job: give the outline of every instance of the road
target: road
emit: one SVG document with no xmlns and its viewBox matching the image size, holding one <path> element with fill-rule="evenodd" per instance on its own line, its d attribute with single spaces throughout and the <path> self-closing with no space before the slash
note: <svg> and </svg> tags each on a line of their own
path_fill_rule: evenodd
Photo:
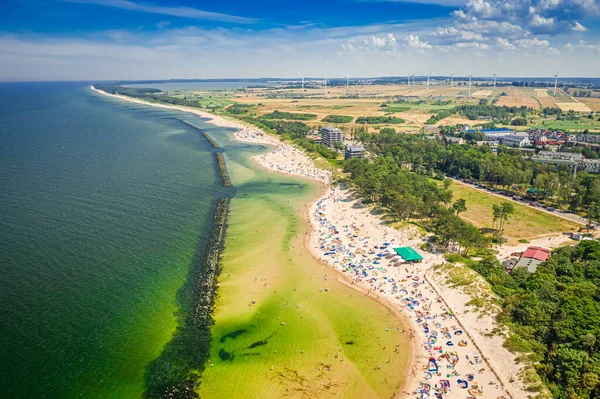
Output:
<svg viewBox="0 0 600 399">
<path fill-rule="evenodd" d="M 557 210 L 553 212 L 538 206 L 536 206 L 531 208 L 533 208 L 541 212 L 545 212 L 556 217 L 558 217 L 586 226 L 588 222 L 588 219 L 579 216 L 575 214 L 559 211 Z M 460 180 L 453 178 L 448 177 L 455 182 L 483 192 L 489 195 L 494 195 L 503 199 L 515 202 L 526 206 L 530 206 L 528 201 L 518 201 L 511 197 L 506 196 L 498 193 L 489 191 L 476 186 L 470 183 L 466 183 Z"/>
</svg>

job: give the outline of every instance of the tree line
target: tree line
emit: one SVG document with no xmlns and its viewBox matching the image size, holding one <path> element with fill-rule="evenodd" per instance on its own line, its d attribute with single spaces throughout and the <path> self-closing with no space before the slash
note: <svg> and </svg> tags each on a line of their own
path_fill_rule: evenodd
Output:
<svg viewBox="0 0 600 399">
<path fill-rule="evenodd" d="M 565 168 L 535 163 L 518 150 L 502 146 L 498 147 L 497 154 L 493 153 L 489 147 L 452 144 L 447 145 L 442 141 L 428 139 L 422 136 L 396 134 L 393 129 L 383 129 L 376 135 L 362 133 L 357 136 L 364 142 L 368 150 L 375 155 L 392 157 L 398 165 L 409 165 L 416 173 L 429 176 L 448 175 L 471 180 L 521 193 L 532 187 L 537 191 L 531 198 L 549 201 L 558 206 L 575 211 L 590 211 L 600 206 L 600 181 L 596 176 L 585 171 L 579 171 L 574 177 L 571 171 Z"/>
<path fill-rule="evenodd" d="M 528 275 L 525 268 L 517 268 L 510 274 L 506 274 L 503 267 L 493 256 L 478 262 L 467 263 L 485 278 L 502 301 L 501 321 L 509 325 L 513 334 L 507 341 L 507 347 L 525 353 L 556 399 L 589 399 L 600 398 L 600 243 L 595 241 L 583 241 L 577 246 L 558 249 L 547 261 L 541 264 L 533 275 Z"/>
<path fill-rule="evenodd" d="M 377 158 L 372 162 L 362 159 L 352 159 L 344 162 L 344 172 L 348 173 L 351 181 L 358 195 L 367 202 L 375 203 L 385 210 L 390 217 L 402 221 L 418 221 L 436 234 L 436 245 L 443 247 L 450 250 L 467 254 L 471 249 L 484 247 L 488 246 L 488 241 L 482 232 L 470 223 L 462 219 L 458 214 L 466 209 L 466 202 L 459 200 L 452 204 L 452 193 L 449 187 L 449 179 L 442 185 L 437 184 L 426 176 L 401 168 L 392 156 L 383 156 Z"/>
</svg>

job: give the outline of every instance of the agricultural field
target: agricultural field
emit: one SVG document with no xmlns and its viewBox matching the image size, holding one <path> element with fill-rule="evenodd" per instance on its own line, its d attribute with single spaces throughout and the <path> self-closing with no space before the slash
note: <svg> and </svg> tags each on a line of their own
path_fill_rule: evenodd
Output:
<svg viewBox="0 0 600 399">
<path fill-rule="evenodd" d="M 581 89 L 577 88 L 569 88 L 567 91 L 568 94 L 575 97 L 579 99 L 589 98 L 600 98 L 600 90 Z M 583 94 L 586 96 L 581 96 L 581 94 Z"/>
<path fill-rule="evenodd" d="M 590 119 L 586 117 L 582 117 L 575 120 L 570 120 L 566 119 L 562 120 L 557 120 L 553 118 L 538 119 L 529 125 L 533 128 L 552 129 L 567 131 L 574 131 L 572 130 L 580 131 L 587 129 L 592 132 L 600 132 L 600 122 L 597 117 Z"/>
<path fill-rule="evenodd" d="M 485 98 L 490 96 L 494 92 L 491 90 L 479 90 L 472 93 L 472 97 L 479 98 Z"/>
<path fill-rule="evenodd" d="M 538 102 L 539 98 L 535 90 L 531 88 L 522 88 L 510 86 L 503 87 L 496 89 L 499 91 L 506 94 L 498 97 L 499 99 L 496 105 L 501 106 L 505 105 L 510 107 L 515 106 L 519 107 L 522 106 L 526 106 L 536 110 L 540 110 L 540 102 Z"/>
<path fill-rule="evenodd" d="M 579 100 L 585 104 L 589 107 L 591 111 L 596 112 L 600 112 L 600 98 L 583 98 Z"/>
<path fill-rule="evenodd" d="M 184 91 L 172 92 L 173 96 L 198 98 L 203 107 L 223 108 L 235 103 L 249 110 L 250 115 L 290 121 L 297 120 L 315 128 L 331 123 L 344 128 L 365 128 L 373 133 L 385 127 L 392 127 L 400 132 L 414 133 L 424 126 L 434 113 L 460 105 L 476 104 L 485 99 L 499 106 L 526 106 L 538 111 L 545 107 L 559 107 L 587 113 L 591 110 L 600 111 L 600 98 L 583 98 L 579 101 L 568 94 L 559 90 L 556 98 L 545 88 L 498 86 L 495 91 L 489 86 L 479 86 L 473 83 L 471 100 L 467 97 L 468 87 L 464 82 L 456 82 L 454 87 L 432 82 L 428 91 L 423 82 L 417 82 L 414 88 L 410 85 L 357 85 L 328 87 L 326 92 L 323 84 L 316 86 L 307 83 L 306 89 L 275 86 L 238 90 Z M 589 129 L 596 132 L 599 128 L 597 122 L 586 119 L 574 121 L 557 121 L 553 118 L 540 119 L 533 116 L 530 126 L 574 130 Z M 468 119 L 462 115 L 454 114 L 440 120 L 435 125 L 448 125 L 463 124 L 471 126 L 482 122 Z M 373 123 L 363 123 L 365 118 Z"/>
</svg>

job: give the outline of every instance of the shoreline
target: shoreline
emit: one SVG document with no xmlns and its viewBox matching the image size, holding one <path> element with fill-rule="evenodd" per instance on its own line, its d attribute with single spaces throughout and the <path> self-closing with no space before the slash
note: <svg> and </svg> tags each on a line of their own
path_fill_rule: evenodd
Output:
<svg viewBox="0 0 600 399">
<path fill-rule="evenodd" d="M 451 381 L 454 388 L 445 394 L 446 398 L 461 398 L 468 393 L 455 385 L 456 377 L 462 375 L 478 375 L 482 398 L 497 398 L 501 393 L 499 386 L 504 386 L 490 371 L 475 365 L 482 364 L 480 357 L 487 358 L 484 354 L 474 356 L 475 363 L 468 358 L 474 346 L 445 348 L 444 355 L 438 358 L 438 362 L 445 363 L 444 356 L 448 359 L 448 369 L 457 375 L 444 377 L 441 372 L 432 372 L 428 360 L 434 359 L 442 353 L 435 348 L 438 334 L 448 334 L 448 330 L 459 331 L 451 324 L 456 318 L 452 311 L 441 305 L 443 298 L 437 296 L 424 276 L 435 265 L 444 261 L 439 255 L 425 254 L 426 261 L 419 266 L 411 265 L 404 275 L 399 268 L 384 269 L 390 263 L 381 258 L 384 264 L 376 268 L 372 265 L 356 267 L 354 277 L 349 269 L 339 265 L 347 263 L 347 256 L 359 242 L 370 251 L 374 251 L 372 244 L 398 241 L 394 244 L 418 246 L 421 241 L 408 237 L 407 232 L 395 230 L 381 224 L 381 220 L 369 214 L 368 208 L 346 191 L 331 187 L 329 172 L 316 169 L 311 159 L 302 151 L 253 127 L 196 109 L 152 103 L 124 96 L 109 94 L 91 87 L 96 92 L 131 102 L 188 112 L 207 118 L 212 124 L 239 129 L 232 135 L 239 141 L 276 146 L 273 151 L 251 158 L 263 167 L 277 173 L 317 180 L 324 185 L 323 194 L 313 203 L 308 206 L 305 216 L 310 226 L 304 242 L 311 255 L 320 263 L 325 263 L 339 274 L 339 281 L 391 310 L 401 323 L 407 327 L 410 334 L 408 360 L 402 384 L 396 395 L 403 398 L 421 397 L 424 392 L 430 396 L 434 389 L 445 390 L 443 381 Z M 337 236 L 335 243 L 338 247 L 333 256 L 325 257 L 317 249 L 331 246 L 333 242 L 327 236 L 331 237 L 332 227 Z M 461 363 L 451 361 L 446 352 L 453 353 L 460 352 Z M 336 225 L 345 226 L 346 237 L 337 231 Z M 366 224 L 367 238 L 353 239 L 364 235 L 362 229 Z M 492 382 L 495 389 L 484 388 L 488 381 Z M 346 211 L 352 215 L 349 222 L 345 222 Z M 329 212 L 330 208 L 339 208 L 337 212 Z M 435 329 L 435 335 L 429 334 L 430 328 Z M 415 310 L 412 303 L 417 303 L 419 310 Z M 419 369 L 425 374 L 421 378 L 418 374 Z M 360 270 L 371 279 L 363 278 Z M 406 287 L 400 287 L 400 282 L 405 283 Z M 466 364 L 468 359 L 472 366 Z M 447 323 L 447 327 L 440 326 Z M 394 278 L 388 279 L 391 274 Z"/>
<path fill-rule="evenodd" d="M 121 95 L 110 94 L 90 86 L 92 90 L 100 94 L 126 101 L 142 104 L 192 113 L 207 119 L 209 123 L 219 126 L 237 129 L 233 134 L 234 138 L 240 142 L 269 145 L 276 149 L 266 154 L 270 154 L 282 148 L 285 149 L 294 148 L 280 140 L 261 131 L 255 127 L 236 120 L 231 120 L 196 109 L 152 103 Z M 310 175 L 298 173 L 291 173 L 284 170 L 279 170 L 266 164 L 264 159 L 265 153 L 251 158 L 261 167 L 272 173 L 277 173 L 303 179 L 317 180 L 322 188 L 314 201 L 306 206 L 307 211 L 330 190 L 330 173 L 326 171 Z M 337 275 L 336 280 L 345 286 L 365 296 L 387 309 L 400 323 L 403 327 L 405 332 L 409 331 L 410 322 L 407 317 L 403 315 L 391 303 L 384 299 L 366 295 L 364 289 L 355 285 L 342 273 L 334 269 Z M 417 341 L 412 339 L 408 339 L 407 365 L 403 371 L 403 378 L 400 386 L 395 393 L 395 397 L 404 397 L 403 393 L 408 385 L 410 380 L 416 378 L 413 371 L 416 366 Z M 319 257 L 310 246 L 308 237 L 315 232 L 315 228 L 306 211 L 304 219 L 308 226 L 308 235 L 304 238 L 303 243 L 310 254 L 317 262 L 322 263 Z M 191 127 L 198 128 L 187 122 Z M 313 167 L 311 159 L 309 166 Z"/>
</svg>

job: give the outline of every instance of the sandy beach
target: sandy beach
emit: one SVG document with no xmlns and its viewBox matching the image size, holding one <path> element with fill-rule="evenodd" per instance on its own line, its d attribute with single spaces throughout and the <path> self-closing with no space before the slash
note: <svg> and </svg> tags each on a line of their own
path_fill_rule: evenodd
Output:
<svg viewBox="0 0 600 399">
<path fill-rule="evenodd" d="M 395 396 L 405 398 L 427 398 L 432 397 L 455 398 L 465 398 L 471 395 L 483 398 L 516 397 L 502 387 L 512 378 L 498 377 L 492 367 L 471 341 L 468 331 L 469 325 L 459 320 L 450 305 L 437 294 L 426 275 L 436 265 L 445 262 L 440 254 L 423 253 L 424 261 L 419 264 L 399 264 L 399 257 L 393 255 L 391 249 L 400 246 L 411 246 L 417 249 L 424 241 L 417 231 L 401 231 L 385 226 L 379 218 L 372 214 L 372 209 L 364 205 L 352 195 L 350 190 L 330 187 L 330 173 L 315 168 L 310 157 L 297 148 L 280 142 L 256 129 L 240 125 L 240 131 L 234 134 L 239 141 L 276 145 L 276 150 L 254 158 L 264 167 L 276 172 L 316 179 L 326 184 L 328 188 L 324 196 L 312 205 L 306 215 L 312 227 L 306 243 L 313 256 L 335 269 L 348 284 L 397 312 L 407 322 L 412 343 L 412 364 L 406 372 L 407 378 L 405 387 Z M 472 325 L 478 320 L 464 319 Z M 465 300 L 454 295 L 454 299 Z"/>
<path fill-rule="evenodd" d="M 477 334 L 474 344 L 471 332 L 482 323 L 493 323 L 493 320 L 481 320 L 474 317 L 464 317 L 465 312 L 457 313 L 457 309 L 464 309 L 465 298 L 456 295 L 440 296 L 446 294 L 430 283 L 428 276 L 434 266 L 444 262 L 442 255 L 420 251 L 424 238 L 417 230 L 397 230 L 385 225 L 373 210 L 354 197 L 351 190 L 330 186 L 331 173 L 316 168 L 309 156 L 302 151 L 262 132 L 257 128 L 200 111 L 181 107 L 149 103 L 117 95 L 110 96 L 144 104 L 190 112 L 210 119 L 213 124 L 239 129 L 234 135 L 240 141 L 271 145 L 275 147 L 273 151 L 253 158 L 257 163 L 275 172 L 316 179 L 328 187 L 324 195 L 308 209 L 306 216 L 312 228 L 304 241 L 315 258 L 338 272 L 340 277 L 361 292 L 391 308 L 405 319 L 412 344 L 412 366 L 407 370 L 397 370 L 407 374 L 405 385 L 395 396 L 403 398 L 466 398 L 470 396 L 492 399 L 506 397 L 521 398 L 521 391 L 508 382 L 518 377 L 512 374 L 515 368 L 506 368 L 493 354 L 497 341 L 487 343 L 483 334 Z M 423 262 L 415 264 L 403 263 L 391 248 L 410 245 L 424 257 Z"/>
</svg>

